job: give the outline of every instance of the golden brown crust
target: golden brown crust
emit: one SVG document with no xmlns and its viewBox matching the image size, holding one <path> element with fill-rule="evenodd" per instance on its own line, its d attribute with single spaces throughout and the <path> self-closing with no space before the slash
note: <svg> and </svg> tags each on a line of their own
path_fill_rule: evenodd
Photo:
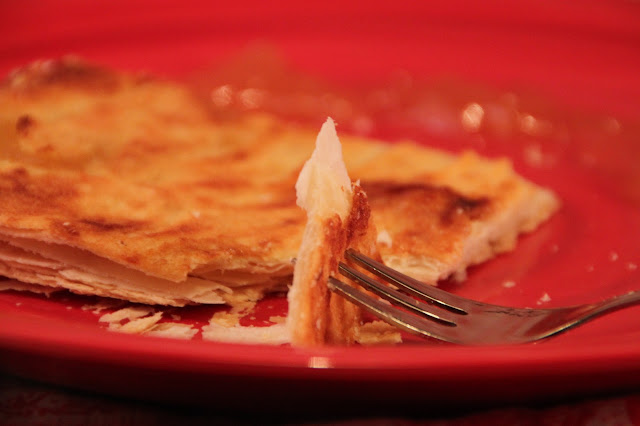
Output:
<svg viewBox="0 0 640 426">
<path fill-rule="evenodd" d="M 305 224 L 305 215 L 295 204 L 294 183 L 302 165 L 312 152 L 316 132 L 287 125 L 273 118 L 255 115 L 230 122 L 219 123 L 183 86 L 149 77 L 120 73 L 75 59 L 36 63 L 12 74 L 0 87 L 0 235 L 71 247 L 149 276 L 176 283 L 166 303 L 183 304 L 187 300 L 182 282 L 204 270 L 221 275 L 290 276 Z M 388 145 L 369 140 L 343 137 L 345 161 L 351 176 L 370 192 L 371 207 L 379 230 L 388 233 L 391 244 L 380 245 L 384 261 L 432 283 L 513 246 L 518 233 L 533 229 L 557 208 L 556 197 L 517 176 L 508 163 L 469 155 L 456 156 L 408 144 Z M 283 285 L 265 278 L 264 288 Z M 489 228 L 495 230 L 488 234 L 478 231 Z"/>
<path fill-rule="evenodd" d="M 455 252 L 468 236 L 472 225 L 482 220 L 491 214 L 492 206 L 488 198 L 470 198 L 462 196 L 447 188 L 417 183 L 369 182 L 364 181 L 362 186 L 370 196 L 372 208 L 376 213 L 376 218 L 380 228 L 384 229 L 392 235 L 393 253 L 417 253 L 428 258 L 441 259 Z M 425 241 L 425 235 L 429 235 L 429 241 Z M 381 247 L 383 251 L 389 248 Z"/>
<path fill-rule="evenodd" d="M 29 234 L 32 238 L 78 247 L 151 275 L 175 281 L 183 281 L 191 270 L 204 265 L 212 269 L 250 269 L 253 264 L 288 268 L 305 217 L 294 205 L 293 181 L 301 160 L 280 167 L 276 164 L 270 170 L 284 170 L 280 175 L 259 171 L 280 158 L 268 158 L 270 148 L 284 147 L 279 139 L 263 144 L 260 135 L 269 135 L 272 130 L 253 120 L 228 126 L 216 125 L 182 87 L 148 78 L 142 85 L 138 78 L 76 62 L 63 61 L 28 67 L 16 73 L 0 92 L 0 122 L 13 123 L 14 130 L 0 131 L 4 161 L 0 161 L 0 194 L 3 204 L 0 214 L 0 227 Z M 268 211 L 261 223 L 254 218 Z"/>
<path fill-rule="evenodd" d="M 379 231 L 389 234 L 389 239 L 378 246 L 385 263 L 432 285 L 449 276 L 464 277 L 467 266 L 485 261 L 499 253 L 513 249 L 520 234 L 534 229 L 557 210 L 559 202 L 553 193 L 527 181 L 518 175 L 506 159 L 489 160 L 472 153 L 455 156 L 409 144 L 392 146 L 383 156 L 378 156 L 356 170 L 353 174 L 361 178 L 363 187 L 370 197 L 371 208 Z"/>
</svg>

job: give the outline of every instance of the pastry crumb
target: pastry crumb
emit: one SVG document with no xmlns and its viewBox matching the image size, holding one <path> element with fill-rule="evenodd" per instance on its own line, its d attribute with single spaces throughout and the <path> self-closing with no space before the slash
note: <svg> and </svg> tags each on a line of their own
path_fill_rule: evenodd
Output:
<svg viewBox="0 0 640 426">
<path fill-rule="evenodd" d="M 273 323 L 276 324 L 282 324 L 286 322 L 286 316 L 270 316 L 268 320 Z"/>
<path fill-rule="evenodd" d="M 135 319 L 128 322 L 122 325 L 118 322 L 113 322 L 109 324 L 109 330 L 112 330 L 130 334 L 141 334 L 150 329 L 154 326 L 161 320 L 163 313 L 161 312 L 156 312 L 155 314 L 141 318 Z"/>
<path fill-rule="evenodd" d="M 516 284 L 515 281 L 511 280 L 507 280 L 502 283 L 502 286 L 505 288 L 511 288 L 515 287 Z"/>
<path fill-rule="evenodd" d="M 236 325 L 227 327 L 212 321 L 208 326 L 204 326 L 202 330 L 202 338 L 205 340 L 230 343 L 255 344 L 261 344 L 278 345 L 285 344 L 290 342 L 289 331 L 285 323 L 264 327 L 255 327 L 251 326 L 247 327 Z"/>
<path fill-rule="evenodd" d="M 150 329 L 144 333 L 144 335 L 156 337 L 171 338 L 187 340 L 191 340 L 198 332 L 198 329 L 191 325 L 182 323 L 168 322 L 163 323 L 159 323 L 155 325 Z"/>
<path fill-rule="evenodd" d="M 393 345 L 402 343 L 402 337 L 400 331 L 391 325 L 384 322 L 376 320 L 371 322 L 366 323 L 360 326 L 356 340 L 360 345 Z"/>
<path fill-rule="evenodd" d="M 551 298 L 548 293 L 545 292 L 540 298 L 537 302 L 538 305 L 551 301 Z"/>
<path fill-rule="evenodd" d="M 211 318 L 209 322 L 211 324 L 216 324 L 225 327 L 232 327 L 238 325 L 240 320 L 240 316 L 237 312 L 227 311 L 223 311 L 221 312 L 216 312 Z"/>
<path fill-rule="evenodd" d="M 99 322 L 113 323 L 117 323 L 121 322 L 125 320 L 133 320 L 147 316 L 154 312 L 154 310 L 152 307 L 144 306 L 135 306 L 120 309 L 111 313 L 104 314 L 100 317 Z"/>
</svg>

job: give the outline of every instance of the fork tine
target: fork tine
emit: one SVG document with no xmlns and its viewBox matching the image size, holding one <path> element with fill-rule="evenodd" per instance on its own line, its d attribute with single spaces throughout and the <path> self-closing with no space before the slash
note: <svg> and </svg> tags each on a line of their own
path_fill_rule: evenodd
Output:
<svg viewBox="0 0 640 426">
<path fill-rule="evenodd" d="M 453 343 L 462 343 L 456 336 L 455 330 L 458 327 L 445 325 L 410 313 L 393 307 L 381 300 L 375 298 L 340 281 L 333 277 L 329 277 L 328 285 L 329 289 L 337 293 L 386 322 L 412 334 L 424 337 L 429 337 Z"/>
<path fill-rule="evenodd" d="M 473 302 L 432 286 L 423 283 L 401 273 L 378 262 L 352 249 L 348 249 L 345 253 L 346 257 L 351 259 L 359 265 L 383 279 L 393 284 L 416 297 L 437 305 L 452 312 L 464 315 L 467 314 L 465 305 Z"/>
<path fill-rule="evenodd" d="M 381 283 L 354 269 L 341 262 L 339 265 L 339 270 L 342 275 L 360 284 L 374 293 L 393 304 L 400 305 L 412 311 L 423 315 L 429 319 L 436 321 L 448 326 L 455 326 L 455 320 L 451 315 L 456 315 L 449 311 L 436 307 L 432 304 L 427 304 L 422 302 L 399 291 Z"/>
</svg>

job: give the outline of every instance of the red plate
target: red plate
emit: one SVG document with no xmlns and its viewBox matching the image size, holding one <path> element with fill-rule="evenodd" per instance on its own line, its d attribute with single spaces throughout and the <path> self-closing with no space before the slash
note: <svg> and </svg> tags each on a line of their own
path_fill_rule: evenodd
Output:
<svg viewBox="0 0 640 426">
<path fill-rule="evenodd" d="M 430 137 L 411 122 L 389 120 L 376 134 L 391 139 L 405 135 L 449 149 L 473 148 L 486 155 L 509 155 L 520 173 L 555 190 L 563 200 L 562 210 L 538 231 L 521 239 L 516 251 L 473 269 L 464 285 L 445 284 L 453 291 L 498 304 L 558 306 L 589 301 L 640 288 L 640 175 L 638 171 L 640 127 L 640 6 L 634 4 L 581 2 L 579 6 L 542 2 L 513 4 L 446 2 L 417 6 L 366 3 L 236 2 L 223 8 L 204 2 L 144 1 L 134 10 L 127 1 L 8 3 L 0 6 L 0 73 L 33 60 L 72 53 L 115 67 L 179 76 L 219 60 L 258 39 L 275 46 L 300 70 L 345 84 L 373 85 L 402 69 L 421 80 L 445 76 L 485 86 L 534 92 L 550 100 L 554 117 L 572 128 L 569 139 L 517 137 Z M 80 310 L 72 297 L 47 299 L 8 291 L 0 294 L 0 366 L 7 372 L 83 389 L 157 400 L 191 402 L 242 407 L 250 397 L 252 406 L 287 410 L 327 401 L 367 402 L 384 399 L 394 406 L 420 403 L 420 407 L 470 402 L 498 404 L 515 401 L 638 389 L 640 385 L 640 308 L 618 312 L 558 337 L 527 346 L 467 348 L 428 342 L 397 347 L 302 350 L 285 347 L 247 346 L 197 341 L 181 341 L 114 334 L 97 327 L 94 315 Z"/>
</svg>

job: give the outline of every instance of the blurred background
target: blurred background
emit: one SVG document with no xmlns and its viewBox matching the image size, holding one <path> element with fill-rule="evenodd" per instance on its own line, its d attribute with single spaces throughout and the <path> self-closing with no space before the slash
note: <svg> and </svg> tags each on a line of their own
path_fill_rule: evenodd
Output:
<svg viewBox="0 0 640 426">
<path fill-rule="evenodd" d="M 640 114 L 638 74 L 640 67 L 640 3 L 628 1 L 601 1 L 559 2 L 546 0 L 507 2 L 492 0 L 480 3 L 460 1 L 397 2 L 375 1 L 341 1 L 303 2 L 278 0 L 269 2 L 245 0 L 230 2 L 151 0 L 128 1 L 29 0 L 21 2 L 3 2 L 0 6 L 0 71 L 3 75 L 13 67 L 36 59 L 49 58 L 72 53 L 117 67 L 136 70 L 145 69 L 177 76 L 208 66 L 256 42 L 273 46 L 297 68 L 311 74 L 342 80 L 378 81 L 399 70 L 424 77 L 455 76 L 505 87 L 525 86 L 551 94 L 568 102 L 578 102 L 594 108 L 614 102 L 617 109 L 630 115 Z"/>
</svg>

